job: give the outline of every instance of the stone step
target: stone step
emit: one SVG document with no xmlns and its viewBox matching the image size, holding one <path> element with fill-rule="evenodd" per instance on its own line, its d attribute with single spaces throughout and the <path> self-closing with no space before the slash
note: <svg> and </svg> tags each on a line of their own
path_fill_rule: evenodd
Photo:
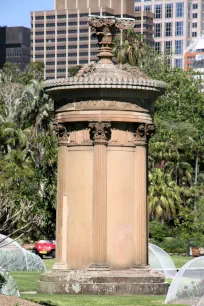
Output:
<svg viewBox="0 0 204 306">
<path fill-rule="evenodd" d="M 72 284 L 61 281 L 62 282 L 53 282 L 51 286 L 49 282 L 39 281 L 37 285 L 38 293 L 64 294 L 70 294 L 77 295 L 81 294 L 100 295 L 166 295 L 168 288 L 168 283 L 130 283 L 129 284 L 125 283 L 78 283 Z"/>
<path fill-rule="evenodd" d="M 57 281 L 65 281 L 69 278 L 69 283 L 73 284 L 77 282 L 78 283 L 82 282 L 85 283 L 119 283 L 128 284 L 135 283 L 133 284 L 150 283 L 163 283 L 164 279 L 161 277 L 156 277 L 146 276 L 148 277 L 142 276 L 135 276 L 129 277 L 131 276 L 124 277 L 120 276 L 110 277 L 98 277 L 100 276 L 94 277 L 94 276 L 86 278 L 78 278 L 77 275 L 72 276 L 68 274 L 69 275 L 63 276 L 56 276 Z M 55 275 L 46 275 L 46 274 L 41 276 L 41 280 L 45 282 L 53 282 L 53 279 L 55 279 Z"/>
</svg>

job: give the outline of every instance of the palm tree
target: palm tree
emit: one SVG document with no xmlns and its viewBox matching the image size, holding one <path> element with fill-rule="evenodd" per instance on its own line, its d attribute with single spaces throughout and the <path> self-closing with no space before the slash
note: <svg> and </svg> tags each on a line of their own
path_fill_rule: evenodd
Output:
<svg viewBox="0 0 204 306">
<path fill-rule="evenodd" d="M 113 49 L 113 53 L 118 62 L 122 64 L 128 63 L 133 66 L 139 66 L 143 58 L 147 48 L 144 43 L 143 36 L 139 34 L 137 34 L 133 29 L 123 30 L 123 40 L 121 43 L 121 35 L 116 35 L 113 42 L 114 46 Z"/>
<path fill-rule="evenodd" d="M 175 219 L 178 211 L 181 204 L 180 189 L 177 185 L 172 179 L 170 175 L 164 173 L 161 169 L 155 168 L 149 174 L 149 215 L 151 220 L 156 219 L 162 220 L 163 222 L 170 220 Z"/>
<path fill-rule="evenodd" d="M 31 122 L 32 127 L 32 131 L 35 135 L 39 132 L 43 130 L 48 130 L 53 119 L 54 107 L 53 101 L 44 91 L 42 86 L 42 82 L 37 80 L 31 80 L 26 87 L 21 98 L 21 105 L 20 109 L 21 113 L 19 115 L 25 126 L 28 127 Z"/>
<path fill-rule="evenodd" d="M 164 169 L 165 171 L 169 173 L 173 180 L 174 178 L 177 184 L 177 185 L 181 185 L 182 182 L 184 178 L 185 177 L 189 183 L 191 179 L 191 166 L 189 163 L 180 161 L 180 159 L 176 161 L 169 161 L 165 164 Z"/>
</svg>

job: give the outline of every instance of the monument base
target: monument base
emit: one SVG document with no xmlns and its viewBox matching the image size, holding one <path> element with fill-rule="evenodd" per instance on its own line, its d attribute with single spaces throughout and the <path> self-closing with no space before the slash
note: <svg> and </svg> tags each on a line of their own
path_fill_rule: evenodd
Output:
<svg viewBox="0 0 204 306">
<path fill-rule="evenodd" d="M 89 270 L 56 270 L 54 269 L 43 274 L 38 282 L 37 287 L 38 293 L 63 294 L 72 294 L 106 295 L 166 295 L 168 288 L 168 284 L 164 282 L 163 276 L 157 272 L 146 268 L 137 268 L 126 270 L 97 270 L 92 268 Z"/>
</svg>

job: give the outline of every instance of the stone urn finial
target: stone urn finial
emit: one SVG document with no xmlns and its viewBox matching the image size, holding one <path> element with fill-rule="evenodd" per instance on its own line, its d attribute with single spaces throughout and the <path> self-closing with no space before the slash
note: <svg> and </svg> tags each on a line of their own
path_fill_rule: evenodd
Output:
<svg viewBox="0 0 204 306">
<path fill-rule="evenodd" d="M 133 28 L 135 24 L 135 20 L 130 18 L 117 18 L 113 16 L 103 16 L 99 17 L 99 16 L 90 15 L 89 18 L 89 25 L 91 28 L 93 33 L 95 33 L 98 39 L 99 47 L 99 52 L 98 56 L 99 60 L 99 63 L 104 64 L 113 64 L 112 59 L 113 55 L 112 51 L 113 31 L 114 33 L 116 29 L 122 30 L 130 28 Z"/>
</svg>

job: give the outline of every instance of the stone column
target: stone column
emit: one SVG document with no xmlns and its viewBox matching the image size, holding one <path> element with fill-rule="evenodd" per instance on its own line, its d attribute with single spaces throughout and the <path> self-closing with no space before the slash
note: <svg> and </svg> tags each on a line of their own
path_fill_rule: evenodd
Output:
<svg viewBox="0 0 204 306">
<path fill-rule="evenodd" d="M 135 228 L 134 251 L 134 264 L 136 268 L 139 268 L 148 266 L 148 211 L 147 198 L 148 178 L 147 174 L 148 170 L 148 162 L 147 157 L 148 141 L 150 136 L 154 129 L 154 125 L 148 124 L 139 124 L 137 127 L 135 139 L 136 140 L 135 163 L 135 195 L 136 199 L 135 208 Z"/>
<path fill-rule="evenodd" d="M 67 130 L 65 126 L 61 124 L 57 124 L 55 129 L 57 133 L 58 139 L 58 163 L 57 196 L 57 213 L 56 220 L 57 218 L 56 239 L 57 243 L 56 248 L 56 263 L 53 267 L 53 269 L 63 269 L 67 267 L 67 233 L 68 203 L 67 196 L 68 174 L 68 154 L 67 150 L 68 140 L 68 134 Z"/>
<path fill-rule="evenodd" d="M 111 124 L 107 122 L 94 122 L 89 124 L 91 131 L 91 137 L 93 141 L 94 148 L 93 175 L 93 193 L 92 234 L 92 253 L 93 263 L 90 268 L 97 269 L 107 269 L 107 143 L 110 136 L 110 130 Z"/>
</svg>

